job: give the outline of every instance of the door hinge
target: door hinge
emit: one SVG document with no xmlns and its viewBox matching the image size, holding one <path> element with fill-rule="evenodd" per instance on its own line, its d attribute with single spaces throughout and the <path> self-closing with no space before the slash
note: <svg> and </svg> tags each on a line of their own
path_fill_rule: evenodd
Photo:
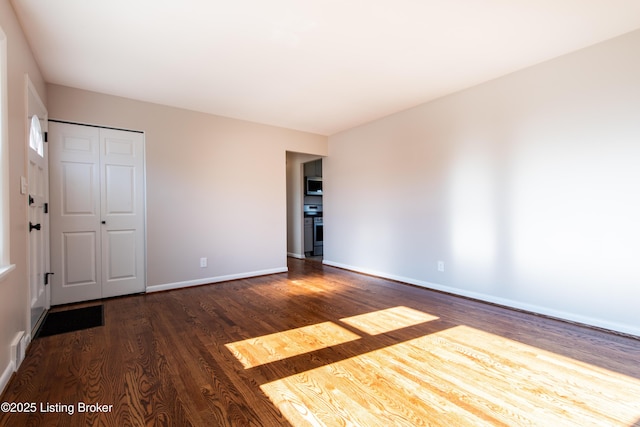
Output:
<svg viewBox="0 0 640 427">
<path fill-rule="evenodd" d="M 30 207 L 34 202 L 35 201 L 33 197 L 29 194 L 28 197 L 28 203 Z"/>
<path fill-rule="evenodd" d="M 44 272 L 44 284 L 45 286 L 49 284 L 49 275 L 53 275 L 55 273 L 50 272 L 46 272 L 45 274 Z"/>
<path fill-rule="evenodd" d="M 48 142 L 48 132 L 44 132 L 44 142 Z"/>
<path fill-rule="evenodd" d="M 45 202 L 43 206 L 43 210 L 45 214 L 46 214 L 50 213 L 48 211 L 48 202 Z"/>
</svg>

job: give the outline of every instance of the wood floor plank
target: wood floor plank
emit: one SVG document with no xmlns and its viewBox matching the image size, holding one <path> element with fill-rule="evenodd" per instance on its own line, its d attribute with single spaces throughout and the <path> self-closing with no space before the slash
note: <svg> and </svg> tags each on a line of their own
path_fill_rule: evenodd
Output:
<svg viewBox="0 0 640 427">
<path fill-rule="evenodd" d="M 105 326 L 37 339 L 29 347 L 26 359 L 5 390 L 1 401 L 37 403 L 39 409 L 32 413 L 0 413 L 0 426 L 149 426 L 153 425 L 200 426 L 509 426 L 640 426 L 640 340 L 330 267 L 315 262 L 291 259 L 286 273 L 172 291 L 104 300 Z M 113 405 L 110 412 L 78 412 L 79 403 Z"/>
</svg>

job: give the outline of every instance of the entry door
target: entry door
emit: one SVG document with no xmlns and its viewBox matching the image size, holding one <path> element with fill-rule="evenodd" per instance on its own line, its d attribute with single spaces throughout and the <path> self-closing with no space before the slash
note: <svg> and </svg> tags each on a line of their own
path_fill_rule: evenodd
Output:
<svg viewBox="0 0 640 427">
<path fill-rule="evenodd" d="M 43 140 L 43 134 L 39 118 L 34 114 L 31 119 L 28 155 L 28 207 L 29 229 L 29 270 L 31 321 L 32 332 L 37 328 L 45 312 L 48 308 L 48 289 L 45 285 L 45 281 L 48 280 L 47 272 L 49 267 L 49 258 L 48 241 L 49 228 L 47 211 L 48 193 L 48 177 L 47 148 Z"/>
<path fill-rule="evenodd" d="M 50 122 L 51 210 L 51 256 L 52 268 L 55 274 L 52 279 L 52 304 L 63 304 L 141 292 L 145 291 L 144 204 L 144 138 L 141 133 L 54 122 Z"/>
</svg>

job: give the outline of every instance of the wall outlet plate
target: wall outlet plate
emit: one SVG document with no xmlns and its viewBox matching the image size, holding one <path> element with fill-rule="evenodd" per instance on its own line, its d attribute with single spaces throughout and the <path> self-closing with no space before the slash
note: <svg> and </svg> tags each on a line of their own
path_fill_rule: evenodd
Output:
<svg viewBox="0 0 640 427">
<path fill-rule="evenodd" d="M 437 266 L 438 271 L 440 272 L 444 272 L 445 270 L 445 266 L 444 261 L 438 261 Z"/>
<path fill-rule="evenodd" d="M 206 257 L 202 257 L 204 258 L 200 258 L 200 267 L 203 268 L 207 267 L 208 263 L 208 261 Z"/>
</svg>

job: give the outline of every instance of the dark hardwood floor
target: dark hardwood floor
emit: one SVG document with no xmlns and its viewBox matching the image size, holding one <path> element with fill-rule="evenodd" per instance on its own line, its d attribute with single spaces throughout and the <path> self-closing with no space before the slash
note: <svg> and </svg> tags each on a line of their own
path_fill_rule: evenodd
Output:
<svg viewBox="0 0 640 427">
<path fill-rule="evenodd" d="M 198 426 L 305 426 L 309 425 L 404 426 L 438 425 L 445 426 L 640 426 L 640 340 L 536 316 L 300 260 L 290 259 L 288 273 L 172 291 L 104 300 L 105 326 L 33 340 L 25 360 L 1 397 L 2 402 L 36 403 L 33 413 L 0 413 L 0 426 L 141 426 L 145 425 Z M 83 403 L 104 406 L 83 408 Z"/>
</svg>

